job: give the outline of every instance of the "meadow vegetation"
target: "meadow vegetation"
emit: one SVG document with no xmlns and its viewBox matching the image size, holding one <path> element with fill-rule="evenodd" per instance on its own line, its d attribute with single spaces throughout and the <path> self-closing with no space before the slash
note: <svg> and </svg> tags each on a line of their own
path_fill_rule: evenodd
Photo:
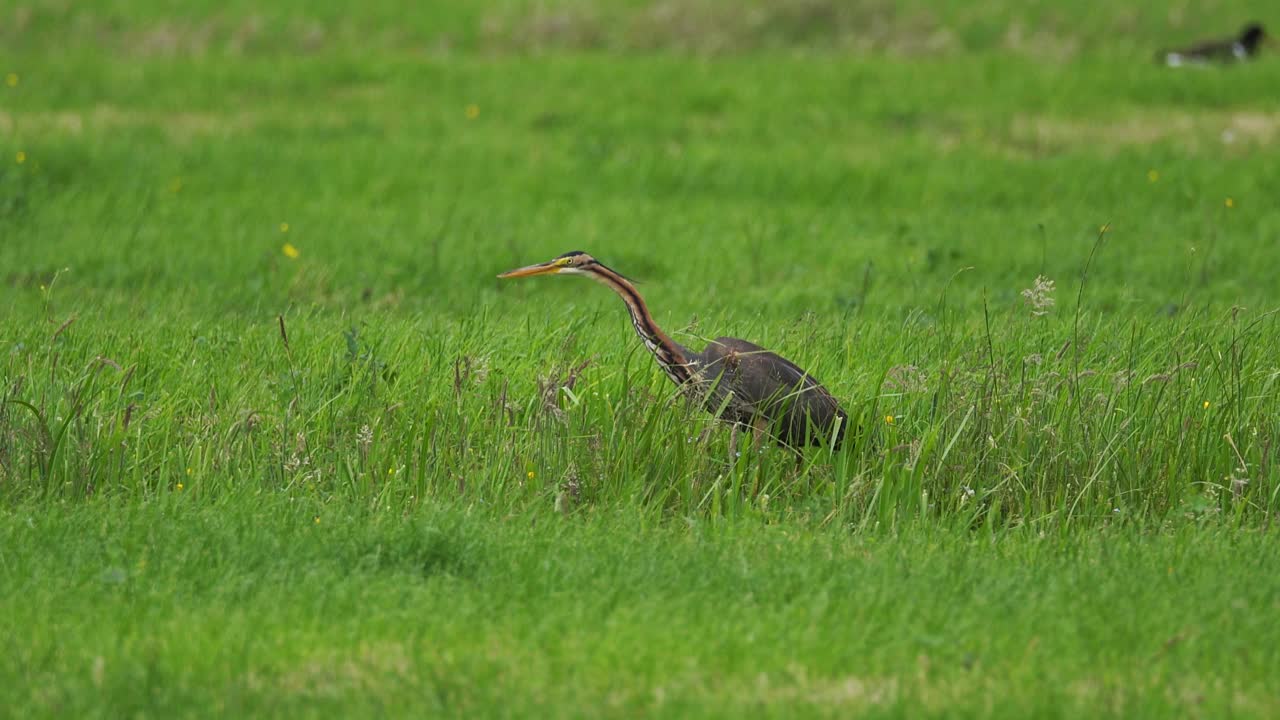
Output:
<svg viewBox="0 0 1280 720">
<path fill-rule="evenodd" d="M 1280 228 L 1280 110 L 1268 99 L 1280 62 L 1176 73 L 1150 62 L 1156 49 L 1266 18 L 1261 3 L 1221 2 L 1138 10 L 1082 0 L 1053 8 L 998 2 L 945 10 L 924 2 L 476 2 L 410 9 L 376 0 L 354 9 L 329 3 L 21 3 L 0 17 L 0 388 L 0 697 L 22 715 L 224 714 L 677 715 L 1270 715 L 1276 713 L 1277 564 L 1272 525 L 1280 508 L 1280 319 L 1272 249 Z M 840 451 L 730 450 L 727 430 L 682 400 L 633 335 L 621 303 L 603 288 L 573 277 L 499 283 L 494 274 L 581 248 L 637 280 L 660 325 L 688 346 L 725 334 L 757 341 L 806 367 L 840 398 L 861 429 Z"/>
</svg>

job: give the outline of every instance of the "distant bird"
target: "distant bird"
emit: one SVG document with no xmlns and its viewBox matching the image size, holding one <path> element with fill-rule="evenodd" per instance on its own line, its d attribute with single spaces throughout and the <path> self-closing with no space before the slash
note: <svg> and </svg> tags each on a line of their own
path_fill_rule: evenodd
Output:
<svg viewBox="0 0 1280 720">
<path fill-rule="evenodd" d="M 516 278 L 550 274 L 585 275 L 613 289 L 626 304 L 634 329 L 666 375 L 684 391 L 701 400 L 705 408 L 736 427 L 730 441 L 736 444 L 737 429 L 752 428 L 757 445 L 768 434 L 781 445 L 797 450 L 805 445 L 832 443 L 838 448 L 845 432 L 848 416 L 822 384 L 795 364 L 755 344 L 731 337 L 719 337 L 698 353 L 672 340 L 656 325 L 643 299 L 629 280 L 582 251 L 570 252 L 544 263 L 519 268 L 500 274 L 498 278 Z"/>
<path fill-rule="evenodd" d="M 1244 28 L 1238 37 L 1204 42 L 1184 49 L 1161 51 L 1157 56 L 1157 60 L 1173 67 L 1189 65 L 1202 65 L 1214 62 L 1225 63 L 1241 62 L 1256 57 L 1267 36 L 1261 24 L 1252 22 Z"/>
</svg>

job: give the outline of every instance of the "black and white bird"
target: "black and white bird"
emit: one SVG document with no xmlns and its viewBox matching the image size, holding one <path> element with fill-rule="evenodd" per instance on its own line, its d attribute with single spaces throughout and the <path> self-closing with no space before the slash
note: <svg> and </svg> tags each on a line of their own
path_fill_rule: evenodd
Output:
<svg viewBox="0 0 1280 720">
<path fill-rule="evenodd" d="M 1256 57 L 1267 36 L 1261 23 L 1251 23 L 1245 26 L 1238 37 L 1203 42 L 1186 48 L 1161 51 L 1157 56 L 1157 60 L 1171 67 L 1179 67 L 1191 65 L 1205 65 L 1211 63 L 1232 63 L 1246 61 Z"/>
</svg>

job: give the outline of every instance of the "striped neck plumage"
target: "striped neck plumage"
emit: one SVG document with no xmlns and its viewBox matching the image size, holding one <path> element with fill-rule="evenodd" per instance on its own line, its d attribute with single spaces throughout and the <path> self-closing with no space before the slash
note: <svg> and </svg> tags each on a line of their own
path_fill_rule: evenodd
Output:
<svg viewBox="0 0 1280 720">
<path fill-rule="evenodd" d="M 628 309 L 635 331 L 653 355 L 666 374 L 678 385 L 688 382 L 691 377 L 687 350 L 667 336 L 655 323 L 643 300 L 632 284 L 624 276 L 597 262 L 591 265 L 588 274 L 598 281 L 610 287 L 622 298 Z"/>
</svg>

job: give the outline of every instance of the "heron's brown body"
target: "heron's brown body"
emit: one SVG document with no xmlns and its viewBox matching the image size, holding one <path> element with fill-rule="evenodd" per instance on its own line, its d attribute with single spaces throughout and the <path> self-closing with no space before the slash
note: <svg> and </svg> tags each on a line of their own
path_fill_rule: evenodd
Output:
<svg viewBox="0 0 1280 720">
<path fill-rule="evenodd" d="M 781 444 L 795 448 L 810 444 L 834 443 L 838 447 L 844 435 L 847 415 L 833 396 L 816 379 L 790 361 L 751 342 L 731 337 L 718 337 L 699 353 L 672 340 L 657 326 L 635 287 L 623 276 L 584 253 L 572 251 L 549 262 L 508 271 L 498 277 L 509 278 L 558 273 L 585 274 L 613 289 L 625 302 L 635 330 L 667 376 L 683 390 L 700 400 L 706 409 L 738 427 L 753 427 L 758 434 L 769 433 Z"/>
</svg>

